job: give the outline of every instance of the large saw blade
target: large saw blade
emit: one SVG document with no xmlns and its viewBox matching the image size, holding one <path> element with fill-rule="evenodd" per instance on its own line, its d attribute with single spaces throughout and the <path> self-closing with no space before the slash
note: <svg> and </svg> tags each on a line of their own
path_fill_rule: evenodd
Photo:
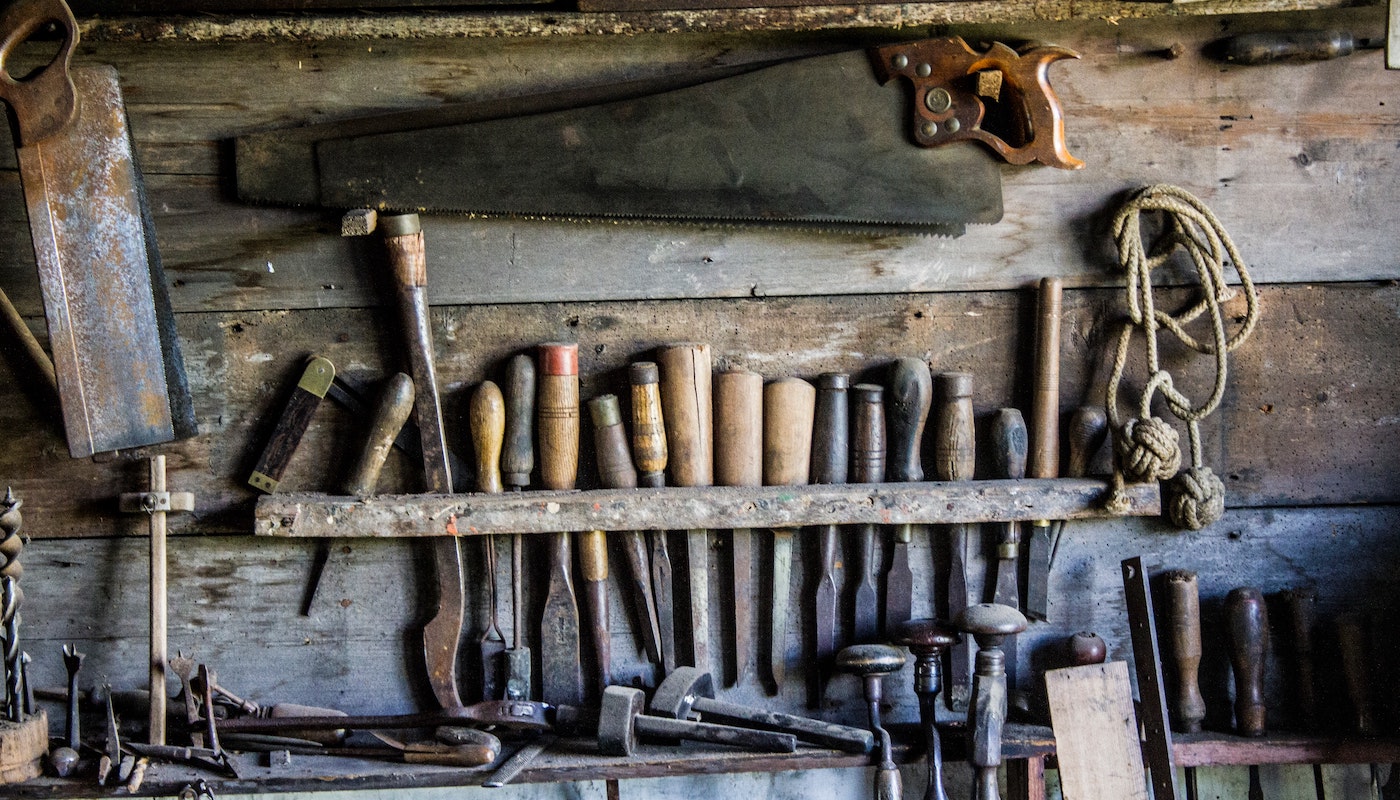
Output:
<svg viewBox="0 0 1400 800">
<path fill-rule="evenodd" d="M 902 229 L 956 235 L 969 223 L 994 223 L 1001 218 L 999 166 L 972 143 L 923 149 L 906 137 L 909 98 L 898 82 L 879 86 L 863 50 L 794 61 L 696 86 L 575 109 L 464 124 L 324 140 L 315 143 L 316 201 L 325 206 L 513 216 L 652 219 L 689 222 L 752 222 L 846 228 Z M 287 186 L 288 201 L 310 196 L 303 187 Z"/>
</svg>

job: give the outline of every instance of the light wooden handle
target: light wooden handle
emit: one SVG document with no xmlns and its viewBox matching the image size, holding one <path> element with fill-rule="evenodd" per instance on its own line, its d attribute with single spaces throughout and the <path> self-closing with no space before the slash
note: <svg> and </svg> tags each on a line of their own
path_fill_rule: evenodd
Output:
<svg viewBox="0 0 1400 800">
<path fill-rule="evenodd" d="M 1062 310 L 1062 281 L 1058 278 L 1048 277 L 1040 280 L 1036 321 L 1035 369 L 1029 426 L 1031 435 L 1028 468 L 1030 478 L 1056 478 L 1059 473 L 1059 378 L 1060 322 Z"/>
<path fill-rule="evenodd" d="M 1206 711 L 1205 704 L 1199 688 L 1199 667 L 1202 655 L 1198 578 L 1194 572 L 1179 570 L 1169 572 L 1163 577 L 1166 590 L 1166 626 L 1172 654 L 1176 662 L 1178 683 L 1173 711 L 1180 731 L 1190 733 L 1200 732 Z"/>
<path fill-rule="evenodd" d="M 714 467 L 716 483 L 726 486 L 761 486 L 764 479 L 764 380 L 759 374 L 743 370 L 734 370 L 718 374 L 714 379 Z"/>
<path fill-rule="evenodd" d="M 806 381 L 796 378 L 784 378 L 768 384 L 763 390 L 763 483 L 767 485 L 804 485 L 808 483 L 816 396 L 816 388 Z"/>
<path fill-rule="evenodd" d="M 538 347 L 539 371 L 536 411 L 538 444 L 540 455 L 541 481 L 545 488 L 559 490 L 574 488 L 577 476 L 579 445 L 579 387 L 576 343 L 549 343 Z"/>
<path fill-rule="evenodd" d="M 964 481 L 973 479 L 976 465 L 974 419 L 971 399 L 972 387 L 972 376 L 968 373 L 943 373 L 938 376 L 941 397 L 934 443 L 935 473 L 939 481 Z"/>
<path fill-rule="evenodd" d="M 477 491 L 487 493 L 499 493 L 503 491 L 500 468 L 500 460 L 505 427 L 505 405 L 501 389 L 492 381 L 484 381 L 472 396 L 469 406 L 469 419 L 477 477 Z"/>
<path fill-rule="evenodd" d="M 670 470 L 675 486 L 709 486 L 713 484 L 713 458 L 710 347 L 705 344 L 687 344 L 663 347 L 658 352 L 661 380 L 661 398 L 666 430 Z"/>
<path fill-rule="evenodd" d="M 668 463 L 668 453 L 664 420 L 659 391 L 659 367 L 653 362 L 636 362 L 629 368 L 629 377 L 631 388 L 632 435 L 632 450 L 641 485 L 656 488 L 664 485 L 664 472 Z"/>
<path fill-rule="evenodd" d="M 372 495 L 385 462 L 395 439 L 413 410 L 415 392 L 412 380 L 407 374 L 397 373 L 388 379 L 370 425 L 369 432 L 354 472 L 347 481 L 345 491 L 348 495 L 365 498 Z"/>
<path fill-rule="evenodd" d="M 601 487 L 606 489 L 635 488 L 638 484 L 638 474 L 633 464 L 622 420 L 619 401 L 615 395 L 608 394 L 589 400 L 589 409 L 594 428 L 595 453 Z"/>
</svg>

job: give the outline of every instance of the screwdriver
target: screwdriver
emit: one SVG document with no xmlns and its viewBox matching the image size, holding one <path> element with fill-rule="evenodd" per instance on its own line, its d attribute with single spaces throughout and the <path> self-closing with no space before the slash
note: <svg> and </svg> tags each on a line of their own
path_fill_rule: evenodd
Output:
<svg viewBox="0 0 1400 800">
<path fill-rule="evenodd" d="M 1225 608 L 1231 663 L 1235 678 L 1235 727 L 1239 736 L 1260 737 L 1266 733 L 1266 715 L 1263 692 L 1263 673 L 1270 642 L 1267 611 L 1262 593 L 1258 588 L 1243 587 L 1232 590 L 1226 597 Z M 1263 795 L 1258 765 L 1249 765 L 1249 800 L 1262 800 Z"/>
<path fill-rule="evenodd" d="M 1229 63 L 1252 66 L 1280 63 L 1296 64 L 1327 60 L 1350 55 L 1359 50 L 1383 48 L 1385 44 L 1384 38 L 1355 38 L 1351 32 L 1336 30 L 1258 32 L 1233 36 L 1213 41 L 1206 46 L 1205 53 L 1211 58 Z"/>
</svg>

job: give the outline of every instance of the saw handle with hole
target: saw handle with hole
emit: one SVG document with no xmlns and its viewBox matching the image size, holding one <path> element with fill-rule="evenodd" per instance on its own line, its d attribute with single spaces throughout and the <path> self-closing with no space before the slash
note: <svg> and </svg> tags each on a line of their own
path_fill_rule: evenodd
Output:
<svg viewBox="0 0 1400 800">
<path fill-rule="evenodd" d="M 71 10 L 60 0 L 20 0 L 8 6 L 0 17 L 0 31 L 5 32 L 0 44 L 0 97 L 12 108 L 18 145 L 32 145 L 57 133 L 69 124 L 77 113 L 78 102 L 76 89 L 69 72 L 70 61 L 78 39 L 77 25 Z M 63 37 L 61 47 L 49 63 L 27 76 L 15 77 L 9 69 L 16 50 L 49 23 L 56 24 Z"/>
</svg>

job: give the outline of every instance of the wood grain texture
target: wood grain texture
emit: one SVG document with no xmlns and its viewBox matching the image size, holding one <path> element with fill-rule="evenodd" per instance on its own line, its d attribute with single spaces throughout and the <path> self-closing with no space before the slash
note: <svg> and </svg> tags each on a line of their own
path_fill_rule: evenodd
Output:
<svg viewBox="0 0 1400 800">
<path fill-rule="evenodd" d="M 1045 683 L 1055 736 L 1061 786 L 1065 796 L 1080 800 L 1147 800 L 1148 795 L 1128 667 L 1125 662 L 1113 662 L 1046 671 Z"/>
</svg>

